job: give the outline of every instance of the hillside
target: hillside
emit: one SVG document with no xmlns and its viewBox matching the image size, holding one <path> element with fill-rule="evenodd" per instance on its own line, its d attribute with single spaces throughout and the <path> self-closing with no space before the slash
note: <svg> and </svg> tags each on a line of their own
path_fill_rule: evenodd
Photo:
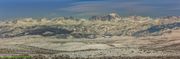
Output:
<svg viewBox="0 0 180 59">
<path fill-rule="evenodd" d="M 15 20 L 11 21 L 1 22 L 0 27 L 0 37 L 3 38 L 13 37 L 31 35 L 52 36 L 54 36 L 60 38 L 94 38 L 103 37 L 110 36 L 108 37 L 115 36 L 134 36 L 138 37 L 147 36 L 156 36 L 161 35 L 175 29 L 179 29 L 180 25 L 180 18 L 178 17 L 172 16 L 174 17 L 155 18 L 146 17 L 136 16 L 125 17 L 121 17 L 115 14 L 111 14 L 106 18 L 107 17 L 103 17 L 104 20 L 98 20 L 98 18 L 95 18 L 95 20 L 89 19 L 91 20 L 85 20 L 69 18 L 64 19 L 60 18 L 52 19 L 45 19 L 47 18 L 37 19 L 27 18 Z M 108 20 L 105 20 L 106 19 Z"/>
<path fill-rule="evenodd" d="M 9 56 L 14 55 L 26 55 L 33 56 L 33 58 L 40 58 L 47 59 L 52 58 L 63 59 L 72 59 L 76 58 L 87 59 L 104 59 L 108 58 L 113 59 L 120 59 L 129 58 L 133 59 L 136 58 L 143 59 L 141 58 L 148 59 L 167 59 L 171 58 L 174 59 L 178 59 L 180 55 L 180 48 L 179 46 L 180 42 L 179 38 L 180 32 L 180 17 L 176 17 L 174 16 L 170 17 L 154 18 L 147 17 L 137 16 L 122 17 L 116 14 L 111 14 L 109 15 L 101 16 L 92 20 L 92 18 L 88 20 L 84 19 L 76 19 L 72 17 L 69 18 L 63 17 L 54 18 L 50 19 L 44 18 L 40 19 L 26 18 L 14 20 L 6 21 L 1 21 L 0 24 L 0 56 L 4 56 L 5 55 Z"/>
</svg>

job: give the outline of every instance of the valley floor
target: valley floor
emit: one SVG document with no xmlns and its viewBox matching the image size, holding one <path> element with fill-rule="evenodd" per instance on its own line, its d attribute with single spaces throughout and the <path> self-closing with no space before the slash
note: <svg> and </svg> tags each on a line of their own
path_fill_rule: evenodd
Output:
<svg viewBox="0 0 180 59">
<path fill-rule="evenodd" d="M 120 56 L 125 58 L 126 57 L 134 57 L 134 58 L 139 56 L 140 58 L 142 55 L 142 58 L 151 57 L 153 56 L 155 59 L 155 57 L 164 56 L 164 59 L 165 59 L 165 55 L 167 58 L 171 58 L 171 56 L 174 56 L 173 59 L 178 58 L 180 55 L 180 40 L 179 33 L 180 35 L 180 30 L 175 30 L 171 33 L 162 35 L 163 36 L 159 36 L 139 37 L 121 37 L 115 36 L 107 38 L 105 38 L 87 39 L 83 38 L 79 39 L 60 39 L 52 37 L 32 36 L 26 36 L 10 38 L 1 38 L 0 41 L 0 54 L 1 56 L 12 55 L 20 55 L 22 54 L 37 55 L 54 56 L 67 56 L 73 58 L 98 58 L 105 57 L 109 58 L 112 57 L 116 58 L 120 58 Z"/>
</svg>

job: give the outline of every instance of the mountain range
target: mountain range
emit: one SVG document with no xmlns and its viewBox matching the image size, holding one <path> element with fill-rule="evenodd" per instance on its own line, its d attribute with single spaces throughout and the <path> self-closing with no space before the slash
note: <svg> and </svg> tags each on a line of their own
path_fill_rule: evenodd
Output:
<svg viewBox="0 0 180 59">
<path fill-rule="evenodd" d="M 137 37 L 152 36 L 157 36 L 162 35 L 171 31 L 171 30 L 175 30 L 180 28 L 180 17 L 178 16 L 171 16 L 158 18 L 144 17 L 140 16 L 136 16 L 122 17 L 116 13 L 110 13 L 110 14 L 103 16 L 93 16 L 88 20 L 84 19 L 84 20 L 71 17 L 62 17 L 49 19 L 45 18 L 39 19 L 27 18 L 15 20 L 7 21 L 2 21 L 0 25 L 0 37 L 3 38 L 16 37 L 20 36 L 33 35 L 50 36 L 54 36 L 60 38 L 66 38 L 70 37 L 77 38 L 94 38 L 110 36 L 133 36 Z"/>
</svg>

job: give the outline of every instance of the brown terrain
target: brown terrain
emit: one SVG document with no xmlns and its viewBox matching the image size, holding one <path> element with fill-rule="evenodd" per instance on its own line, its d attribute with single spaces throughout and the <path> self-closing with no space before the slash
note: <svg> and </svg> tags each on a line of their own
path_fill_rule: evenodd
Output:
<svg viewBox="0 0 180 59">
<path fill-rule="evenodd" d="M 1 49 L 0 51 L 1 55 L 15 55 L 28 54 L 32 56 L 40 55 L 47 56 L 56 56 L 54 55 L 64 58 L 64 57 L 71 58 L 98 58 L 114 58 L 118 59 L 119 58 L 128 58 L 129 56 L 129 59 L 138 58 L 152 58 L 159 59 L 157 58 L 167 59 L 169 58 L 176 59 L 174 58 L 178 59 L 180 55 L 180 42 L 179 38 L 180 30 L 173 30 L 172 32 L 161 36 L 141 37 L 137 38 L 133 37 L 117 37 L 115 36 L 110 38 L 106 38 L 86 39 L 59 39 L 51 37 L 46 38 L 39 36 L 29 36 L 10 38 L 2 38 L 0 41 L 0 45 Z"/>
<path fill-rule="evenodd" d="M 27 19 L 13 21 L 3 22 L 0 23 L 0 56 L 24 55 L 34 56 L 31 58 L 34 59 L 36 58 L 39 59 L 94 59 L 179 59 L 180 57 L 180 31 L 179 26 L 180 28 L 180 24 L 179 22 L 180 18 L 176 17 L 165 18 L 157 18 L 154 20 L 150 20 L 154 18 L 144 17 L 139 17 L 141 16 L 136 17 L 116 18 L 117 17 L 121 17 L 115 14 L 111 14 L 107 16 L 95 16 L 91 19 L 96 19 L 94 20 L 74 20 L 64 19 L 63 17 L 63 20 L 59 19 L 47 20 L 48 19 L 35 20 L 31 18 L 27 18 Z M 168 20 L 173 19 L 170 21 Z M 113 19 L 112 21 L 110 20 Z M 118 20 L 113 20 L 116 19 Z"/>
</svg>

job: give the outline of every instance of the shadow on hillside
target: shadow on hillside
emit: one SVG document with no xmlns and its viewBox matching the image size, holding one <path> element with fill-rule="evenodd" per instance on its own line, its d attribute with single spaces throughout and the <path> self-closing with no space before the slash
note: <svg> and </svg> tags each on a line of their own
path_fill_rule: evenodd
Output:
<svg viewBox="0 0 180 59">
<path fill-rule="evenodd" d="M 133 34 L 133 36 L 147 36 L 152 35 L 152 36 L 156 35 L 160 35 L 164 33 L 157 33 L 155 32 L 160 32 L 165 30 L 172 29 L 180 27 L 180 22 L 176 22 L 176 23 L 167 24 L 159 25 L 152 26 L 149 28 L 145 30 L 139 31 Z M 155 33 L 155 34 L 154 35 L 154 33 Z"/>
</svg>

